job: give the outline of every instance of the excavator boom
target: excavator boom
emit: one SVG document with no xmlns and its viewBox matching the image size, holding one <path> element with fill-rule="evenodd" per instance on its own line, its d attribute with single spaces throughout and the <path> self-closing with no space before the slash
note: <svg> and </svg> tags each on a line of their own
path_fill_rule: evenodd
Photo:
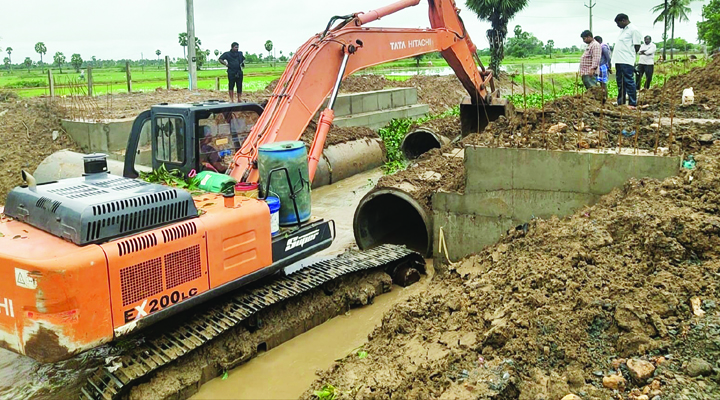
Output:
<svg viewBox="0 0 720 400">
<path fill-rule="evenodd" d="M 333 119 L 332 104 L 341 80 L 355 72 L 371 66 L 433 52 L 441 52 L 469 94 L 472 104 L 482 107 L 490 103 L 491 92 L 487 89 L 492 81 L 492 73 L 477 65 L 476 47 L 470 39 L 453 0 L 428 0 L 431 29 L 368 28 L 364 25 L 387 15 L 418 4 L 420 0 L 403 0 L 367 13 L 358 13 L 343 17 L 334 17 L 331 23 L 341 18 L 341 23 L 316 35 L 300 47 L 290 61 L 279 81 L 263 113 L 234 157 L 231 176 L 239 181 L 258 182 L 257 159 L 258 147 L 267 143 L 290 140 L 298 140 L 327 97 L 332 93 L 328 108 L 321 115 L 310 155 L 310 176 L 311 180 L 324 144 L 325 138 Z"/>
</svg>

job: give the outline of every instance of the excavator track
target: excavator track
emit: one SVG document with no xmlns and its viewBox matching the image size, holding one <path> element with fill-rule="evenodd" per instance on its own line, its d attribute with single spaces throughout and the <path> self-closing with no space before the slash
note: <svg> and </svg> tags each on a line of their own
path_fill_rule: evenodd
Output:
<svg viewBox="0 0 720 400">
<path fill-rule="evenodd" d="M 99 369 L 88 378 L 86 384 L 81 389 L 80 399 L 117 399 L 141 379 L 156 370 L 178 359 L 238 325 L 261 310 L 318 287 L 335 279 L 354 272 L 397 266 L 408 262 L 419 269 L 423 269 L 423 258 L 417 253 L 404 247 L 386 244 L 363 252 L 349 252 L 336 258 L 320 261 L 292 274 L 267 281 L 262 286 L 239 290 L 224 302 L 208 307 L 201 313 L 196 313 L 187 320 L 168 332 L 160 332 L 145 338 L 144 343 L 121 357 L 122 367 L 110 369 L 106 366 Z"/>
</svg>

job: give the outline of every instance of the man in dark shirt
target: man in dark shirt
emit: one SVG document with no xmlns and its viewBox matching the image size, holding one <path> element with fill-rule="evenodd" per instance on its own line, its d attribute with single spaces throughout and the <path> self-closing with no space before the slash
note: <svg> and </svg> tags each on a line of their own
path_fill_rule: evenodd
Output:
<svg viewBox="0 0 720 400">
<path fill-rule="evenodd" d="M 230 102 L 235 102 L 234 91 L 234 87 L 237 86 L 237 100 L 239 103 L 242 90 L 243 70 L 245 57 L 241 51 L 238 51 L 240 45 L 236 42 L 231 43 L 231 50 L 222 54 L 219 58 L 219 62 L 227 67 L 229 90 Z"/>
</svg>

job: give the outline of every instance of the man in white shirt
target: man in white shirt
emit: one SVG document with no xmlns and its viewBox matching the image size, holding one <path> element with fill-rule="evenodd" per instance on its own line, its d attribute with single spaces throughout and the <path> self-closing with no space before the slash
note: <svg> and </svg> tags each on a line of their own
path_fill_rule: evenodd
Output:
<svg viewBox="0 0 720 400">
<path fill-rule="evenodd" d="M 636 59 L 636 54 L 640 49 L 640 45 L 642 41 L 642 36 L 640 32 L 634 25 L 630 23 L 629 18 L 626 14 L 621 13 L 616 16 L 615 21 L 618 27 L 622 30 L 618 38 L 613 51 L 611 63 L 615 65 L 616 73 L 616 79 L 618 87 L 618 97 L 617 104 L 622 106 L 625 102 L 625 97 L 626 93 L 628 97 L 628 107 L 634 110 L 637 104 L 636 87 L 634 77 L 634 66 Z"/>
<path fill-rule="evenodd" d="M 656 51 L 656 45 L 651 41 L 651 37 L 649 35 L 644 37 L 644 43 L 640 46 L 638 68 L 638 74 L 636 77 L 636 84 L 637 88 L 641 87 L 643 75 L 645 75 L 646 79 L 644 88 L 645 90 L 649 89 L 654 71 L 654 55 Z"/>
</svg>

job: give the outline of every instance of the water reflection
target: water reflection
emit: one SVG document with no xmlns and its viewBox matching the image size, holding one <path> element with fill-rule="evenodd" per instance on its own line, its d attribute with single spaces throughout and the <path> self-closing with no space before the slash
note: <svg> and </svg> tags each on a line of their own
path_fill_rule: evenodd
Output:
<svg viewBox="0 0 720 400">
<path fill-rule="evenodd" d="M 374 71 L 374 74 L 396 76 L 421 75 L 450 75 L 454 73 L 452 67 L 421 67 L 423 68 L 400 69 L 381 69 Z M 543 74 L 562 73 L 573 73 L 579 71 L 579 63 L 569 62 L 564 63 L 538 64 L 526 64 L 524 67 L 525 73 L 531 75 L 543 73 Z M 520 74 L 522 69 L 522 64 L 510 64 L 501 66 L 501 71 L 513 74 Z"/>
</svg>

